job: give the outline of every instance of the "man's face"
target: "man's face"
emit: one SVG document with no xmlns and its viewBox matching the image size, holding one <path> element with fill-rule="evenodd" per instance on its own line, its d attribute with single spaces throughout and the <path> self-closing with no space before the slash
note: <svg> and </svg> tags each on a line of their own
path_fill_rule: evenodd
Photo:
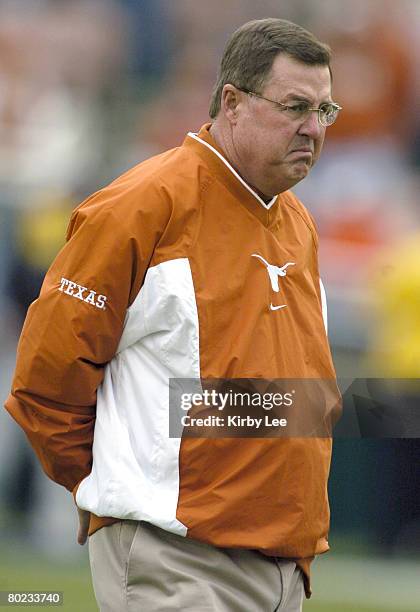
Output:
<svg viewBox="0 0 420 612">
<path fill-rule="evenodd" d="M 298 119 L 292 118 L 278 106 L 270 102 L 237 90 L 239 98 L 235 118 L 231 123 L 235 165 L 246 181 L 263 195 L 271 196 L 290 188 L 305 177 L 320 155 L 325 135 L 326 128 L 319 123 L 317 112 L 310 112 L 307 117 Z M 303 101 L 309 102 L 311 108 L 317 108 L 321 103 L 331 101 L 331 81 L 328 67 L 307 65 L 296 60 L 285 54 L 280 54 L 276 58 L 262 91 L 255 92 L 267 98 L 289 105 L 294 105 Z"/>
</svg>

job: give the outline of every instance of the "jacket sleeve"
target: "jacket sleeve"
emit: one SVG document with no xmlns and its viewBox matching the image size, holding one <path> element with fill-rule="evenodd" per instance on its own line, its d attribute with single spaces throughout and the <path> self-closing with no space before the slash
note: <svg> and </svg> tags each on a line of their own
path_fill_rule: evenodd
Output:
<svg viewBox="0 0 420 612">
<path fill-rule="evenodd" d="M 114 357 L 122 332 L 127 308 L 138 293 L 155 247 L 163 231 L 167 215 L 159 203 L 139 211 L 138 196 L 122 182 L 122 186 L 111 186 L 97 193 L 76 209 L 71 218 L 66 243 L 46 275 L 39 297 L 29 308 L 18 346 L 17 361 L 11 394 L 6 402 L 6 408 L 25 432 L 48 476 L 72 491 L 91 470 L 93 437 L 96 407 L 96 392 L 103 378 L 105 365 Z"/>
</svg>

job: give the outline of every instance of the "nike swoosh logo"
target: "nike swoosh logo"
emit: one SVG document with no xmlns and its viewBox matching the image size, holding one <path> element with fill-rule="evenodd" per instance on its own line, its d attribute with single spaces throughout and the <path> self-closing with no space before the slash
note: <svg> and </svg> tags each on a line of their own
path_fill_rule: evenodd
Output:
<svg viewBox="0 0 420 612">
<path fill-rule="evenodd" d="M 270 304 L 270 310 L 274 310 L 273 311 L 281 309 L 287 306 L 285 305 L 274 306 L 271 302 Z"/>
</svg>

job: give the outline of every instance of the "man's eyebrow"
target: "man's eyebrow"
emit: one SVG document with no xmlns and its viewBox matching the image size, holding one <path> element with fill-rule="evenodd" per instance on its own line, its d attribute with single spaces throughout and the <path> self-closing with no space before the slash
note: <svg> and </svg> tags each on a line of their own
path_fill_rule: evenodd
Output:
<svg viewBox="0 0 420 612">
<path fill-rule="evenodd" d="M 305 102 L 309 104 L 311 104 L 311 100 L 307 97 L 305 95 L 293 93 L 288 93 L 284 98 L 284 100 L 291 100 L 301 102 Z"/>
<path fill-rule="evenodd" d="M 314 103 L 312 99 L 307 97 L 303 94 L 289 93 L 291 94 L 287 94 L 284 98 L 284 101 L 291 101 L 302 102 L 307 103 L 313 107 Z M 320 104 L 331 103 L 332 101 L 331 97 L 329 95 L 328 97 L 321 101 Z"/>
</svg>

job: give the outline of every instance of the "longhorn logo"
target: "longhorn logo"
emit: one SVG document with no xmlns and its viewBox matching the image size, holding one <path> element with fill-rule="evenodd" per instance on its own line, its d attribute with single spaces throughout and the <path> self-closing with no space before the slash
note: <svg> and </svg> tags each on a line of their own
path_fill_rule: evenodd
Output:
<svg viewBox="0 0 420 612">
<path fill-rule="evenodd" d="M 286 270 L 289 266 L 296 265 L 292 262 L 288 262 L 281 267 L 268 263 L 261 255 L 257 254 L 252 254 L 252 256 L 258 258 L 266 267 L 269 277 L 270 281 L 273 291 L 278 293 L 280 291 L 279 282 L 279 277 L 283 277 L 287 274 Z M 270 310 L 277 310 L 286 307 L 286 304 L 277 306 L 275 306 L 270 302 Z"/>
</svg>

